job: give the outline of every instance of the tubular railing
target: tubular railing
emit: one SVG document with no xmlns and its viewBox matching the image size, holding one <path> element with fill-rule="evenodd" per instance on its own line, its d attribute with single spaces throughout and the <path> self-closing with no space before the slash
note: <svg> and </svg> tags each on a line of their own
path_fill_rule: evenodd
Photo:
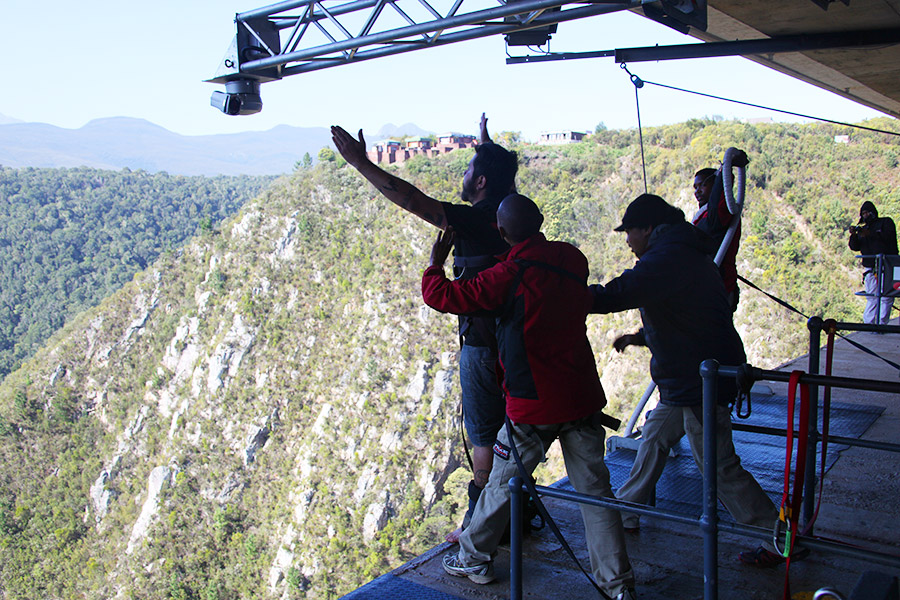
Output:
<svg viewBox="0 0 900 600">
<path fill-rule="evenodd" d="M 893 255 L 878 254 L 876 255 L 858 255 L 855 257 L 861 259 L 874 258 L 876 263 L 873 271 L 876 278 L 876 289 L 874 294 L 867 293 L 867 291 L 857 292 L 856 295 L 866 297 L 874 297 L 876 304 L 876 323 L 881 324 L 881 303 L 883 298 L 897 298 L 896 293 L 885 293 L 885 280 L 891 281 L 895 281 L 896 279 L 892 272 L 888 274 L 888 268 L 890 264 L 886 257 Z M 896 260 L 895 255 L 892 259 Z"/>
<path fill-rule="evenodd" d="M 821 382 L 816 379 L 820 372 L 821 336 L 826 326 L 825 320 L 819 317 L 813 317 L 806 323 L 810 333 L 809 340 L 808 369 L 807 381 L 810 383 L 809 390 L 811 398 L 818 400 L 818 386 Z M 814 498 L 816 478 L 815 461 L 807 461 L 804 482 L 803 501 L 801 513 L 805 523 L 809 523 L 814 513 Z M 900 334 L 900 326 L 882 325 L 860 323 L 834 322 L 835 331 L 851 331 Z M 815 457 L 821 437 L 818 427 L 818 401 L 810 402 L 810 411 L 808 427 L 809 437 L 808 456 Z M 849 388 L 873 391 L 888 392 L 893 390 L 878 388 L 879 384 L 894 385 L 887 382 L 857 380 L 862 387 Z M 775 381 L 787 381 L 790 375 L 784 372 L 768 380 Z M 861 445 L 862 440 L 851 440 L 848 445 Z M 897 451 L 888 447 L 881 447 L 882 450 Z M 835 387 L 851 387 L 844 385 L 831 384 Z M 843 378 L 835 378 L 837 382 Z"/>
<path fill-rule="evenodd" d="M 718 600 L 718 533 L 722 531 L 762 540 L 772 540 L 772 531 L 758 527 L 719 521 L 716 474 L 716 427 L 703 427 L 703 477 L 702 514 L 700 518 L 654 507 L 587 495 L 551 487 L 534 486 L 541 496 L 649 516 L 700 527 L 704 546 L 704 600 Z M 810 387 L 810 395 L 815 401 L 810 403 L 808 456 L 815 457 L 821 435 L 818 429 L 818 386 L 900 394 L 900 383 L 823 375 L 819 374 L 820 339 L 826 321 L 814 316 L 808 323 L 810 334 L 809 373 L 801 375 L 799 382 Z M 510 531 L 510 600 L 522 600 L 522 534 L 521 527 L 524 497 L 527 490 L 521 477 L 514 477 L 509 483 L 511 495 Z M 900 568 L 900 557 L 839 542 L 811 537 L 812 529 L 805 535 L 796 535 L 795 539 L 801 546 L 852 558 L 865 559 L 894 568 Z M 715 423 L 718 381 L 720 377 L 736 378 L 746 366 L 721 366 L 714 359 L 701 363 L 700 372 L 703 382 L 703 418 L 706 423 Z M 814 512 L 816 458 L 808 461 L 804 479 L 803 518 L 808 527 Z M 900 453 L 900 444 L 871 441 L 829 435 L 828 440 L 847 445 Z M 837 330 L 889 333 L 900 333 L 900 326 L 876 325 L 853 323 L 835 323 Z M 789 382 L 790 373 L 749 367 L 753 381 Z M 786 437 L 786 430 L 735 423 L 733 429 Z"/>
</svg>

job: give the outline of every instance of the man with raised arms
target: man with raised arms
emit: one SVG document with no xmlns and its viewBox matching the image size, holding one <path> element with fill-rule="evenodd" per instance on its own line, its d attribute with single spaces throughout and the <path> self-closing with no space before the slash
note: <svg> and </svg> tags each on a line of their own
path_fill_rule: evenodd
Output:
<svg viewBox="0 0 900 600">
<path fill-rule="evenodd" d="M 501 200 L 513 189 L 518 165 L 517 154 L 491 142 L 487 132 L 487 120 L 482 114 L 481 141 L 463 177 L 461 195 L 466 204 L 442 202 L 430 197 L 409 183 L 385 171 L 370 161 L 366 154 L 366 144 L 361 129 L 356 139 L 338 125 L 331 128 L 334 144 L 344 159 L 370 182 L 390 201 L 440 229 L 452 227 L 455 232 L 454 276 L 468 280 L 495 263 L 495 256 L 506 251 L 508 247 L 499 234 L 496 224 L 496 212 Z M 480 493 L 486 484 L 493 460 L 492 447 L 503 421 L 504 403 L 495 372 L 497 349 L 493 319 L 471 316 L 459 318 L 459 332 L 462 345 L 459 361 L 463 411 L 466 430 L 473 448 L 472 457 L 473 479 L 468 485 L 469 508 L 463 523 L 465 527 Z M 446 538 L 455 543 L 459 533 L 457 529 Z"/>
</svg>

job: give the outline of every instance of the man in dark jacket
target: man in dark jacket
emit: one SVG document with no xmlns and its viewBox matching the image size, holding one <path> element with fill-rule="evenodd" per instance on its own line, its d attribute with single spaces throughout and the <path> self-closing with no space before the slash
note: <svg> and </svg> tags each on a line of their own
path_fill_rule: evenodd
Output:
<svg viewBox="0 0 900 600">
<path fill-rule="evenodd" d="M 526 197 L 514 194 L 503 200 L 497 214 L 499 231 L 511 247 L 495 266 L 468 280 L 448 280 L 442 267 L 450 247 L 446 234 L 438 237 L 422 281 L 423 297 L 427 305 L 443 312 L 458 314 L 488 313 L 496 316 L 499 353 L 507 413 L 513 429 L 503 428 L 494 447 L 495 458 L 489 480 L 478 501 L 470 523 L 459 538 L 460 550 L 444 556 L 444 569 L 451 575 L 470 578 L 474 583 L 488 583 L 494 579 L 492 555 L 509 520 L 509 480 L 519 472 L 510 452 L 511 437 L 529 475 L 554 440 L 559 437 L 569 479 L 580 493 L 611 497 L 609 473 L 603 461 L 605 433 L 599 420 L 606 400 L 586 333 L 585 319 L 592 301 L 587 288 L 588 263 L 582 252 L 568 243 L 547 241 L 539 231 L 543 218 L 536 205 Z M 593 573 L 599 585 L 614 599 L 633 600 L 634 576 L 626 554 L 620 517 L 613 510 L 581 505 Z"/>
<path fill-rule="evenodd" d="M 441 229 L 452 227 L 455 232 L 454 275 L 467 280 L 495 263 L 495 256 L 509 249 L 496 228 L 496 214 L 500 201 L 513 189 L 517 166 L 517 154 L 491 142 L 486 129 L 487 118 L 482 114 L 482 140 L 463 177 L 461 195 L 466 204 L 442 202 L 428 196 L 407 182 L 383 170 L 368 159 L 362 129 L 356 139 L 339 126 L 332 126 L 333 142 L 344 159 L 356 169 L 390 201 Z M 469 316 L 459 318 L 459 332 L 462 343 L 459 361 L 463 411 L 466 430 L 473 447 L 472 454 L 473 480 L 468 483 L 469 509 L 463 522 L 465 527 L 480 493 L 487 481 L 492 462 L 492 447 L 503 421 L 504 403 L 494 370 L 497 354 L 493 320 Z M 461 529 L 447 536 L 448 541 L 455 542 Z"/>
<path fill-rule="evenodd" d="M 867 303 L 864 313 L 864 322 L 872 324 L 887 324 L 890 319 L 893 297 L 882 297 L 879 311 L 878 292 L 878 279 L 876 255 L 898 255 L 896 227 L 892 219 L 885 217 L 879 218 L 875 205 L 869 201 L 865 201 L 860 208 L 860 219 L 858 225 L 850 227 L 849 248 L 866 256 L 862 260 L 865 270 L 863 278 L 867 299 Z"/>
<path fill-rule="evenodd" d="M 618 499 L 646 504 L 662 471 L 669 450 L 686 432 L 695 461 L 702 468 L 702 425 L 699 419 L 702 400 L 702 381 L 698 365 L 710 357 L 726 365 L 742 364 L 746 360 L 742 342 L 733 325 L 731 308 L 719 271 L 709 256 L 712 239 L 685 221 L 683 212 L 654 195 L 643 194 L 629 205 L 617 230 L 626 232 L 626 241 L 639 260 L 634 266 L 606 284 L 591 286 L 594 313 L 611 313 L 639 307 L 643 324 L 642 331 L 618 338 L 614 345 L 619 352 L 628 345 L 647 345 L 651 351 L 650 372 L 659 389 L 660 403 L 647 418 L 637 456 L 628 481 L 619 490 Z M 718 442 L 718 496 L 737 522 L 768 528 L 773 526 L 778 516 L 775 506 L 752 476 L 742 466 L 733 446 L 729 404 L 736 392 L 733 382 L 721 381 L 719 387 L 719 409 L 716 422 Z M 760 566 L 773 566 L 784 561 L 769 547 L 742 554 L 743 561 Z"/>
</svg>

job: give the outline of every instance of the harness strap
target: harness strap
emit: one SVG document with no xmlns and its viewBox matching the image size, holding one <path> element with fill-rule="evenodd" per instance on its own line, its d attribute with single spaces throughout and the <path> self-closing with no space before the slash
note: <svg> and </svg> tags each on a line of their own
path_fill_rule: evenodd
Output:
<svg viewBox="0 0 900 600">
<path fill-rule="evenodd" d="M 471 453 L 466 440 L 467 438 L 464 423 L 465 414 L 462 402 L 459 403 L 459 418 L 458 420 L 460 436 L 463 444 L 468 465 L 473 474 L 473 479 L 475 473 L 474 468 L 474 464 Z"/>
<path fill-rule="evenodd" d="M 576 281 L 587 288 L 586 276 L 583 278 L 570 271 L 554 265 L 540 261 L 525 259 L 514 259 L 514 262 L 520 267 L 509 290 L 505 305 L 504 312 L 511 310 L 515 302 L 516 293 L 524 277 L 525 271 L 532 266 L 541 268 Z"/>
<path fill-rule="evenodd" d="M 524 277 L 525 271 L 530 267 L 535 266 L 558 274 L 558 275 L 572 279 L 587 287 L 586 277 L 582 278 L 572 272 L 562 268 L 545 262 L 527 259 L 514 259 L 514 262 L 520 267 L 509 289 L 503 311 L 505 313 L 511 311 L 515 303 L 516 294 Z"/>
<path fill-rule="evenodd" d="M 518 471 L 524 482 L 543 520 L 549 527 L 570 557 L 604 600 L 613 600 L 598 584 L 593 577 L 584 567 L 578 559 L 549 513 L 538 494 L 535 487 L 534 481 L 531 476 L 526 470 L 516 447 L 514 436 L 514 427 L 508 416 L 505 416 L 505 423 L 510 443 L 511 452 L 516 463 Z"/>
<path fill-rule="evenodd" d="M 454 266 L 461 268 L 478 268 L 490 266 L 496 263 L 496 258 L 492 255 L 476 255 L 474 256 L 454 256 Z"/>
<path fill-rule="evenodd" d="M 786 459 L 783 495 L 779 513 L 779 523 L 784 523 L 786 527 L 784 545 L 782 553 L 786 560 L 784 591 L 783 600 L 790 600 L 789 572 L 794 540 L 797 532 L 802 499 L 803 479 L 807 455 L 809 410 L 809 389 L 807 384 L 800 384 L 801 394 L 797 441 L 798 445 L 794 471 L 794 488 L 792 494 L 790 490 L 791 458 L 793 453 L 795 404 L 797 387 L 803 372 L 795 369 L 790 375 L 787 412 L 786 449 Z M 777 550 L 778 537 L 776 534 L 775 542 Z"/>
<path fill-rule="evenodd" d="M 527 259 L 514 259 L 515 263 L 525 268 L 535 266 L 551 271 L 562 276 L 567 277 L 585 286 L 587 285 L 586 278 L 578 275 L 570 271 L 558 266 L 550 264 L 545 262 Z"/>
</svg>

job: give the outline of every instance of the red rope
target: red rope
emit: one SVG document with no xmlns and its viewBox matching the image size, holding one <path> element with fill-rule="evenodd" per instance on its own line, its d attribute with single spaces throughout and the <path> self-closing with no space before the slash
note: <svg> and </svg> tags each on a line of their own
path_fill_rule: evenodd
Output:
<svg viewBox="0 0 900 600">
<path fill-rule="evenodd" d="M 779 520 L 785 523 L 787 528 L 783 553 L 786 560 L 784 591 L 783 600 L 790 600 L 789 572 L 794 540 L 797 532 L 802 500 L 803 479 L 807 457 L 809 409 L 809 388 L 807 384 L 800 384 L 801 397 L 798 427 L 796 459 L 794 469 L 794 482 L 792 494 L 790 488 L 791 459 L 793 453 L 795 404 L 797 387 L 803 372 L 795 369 L 791 374 L 789 382 L 785 475 L 782 501 L 780 509 Z"/>
</svg>

